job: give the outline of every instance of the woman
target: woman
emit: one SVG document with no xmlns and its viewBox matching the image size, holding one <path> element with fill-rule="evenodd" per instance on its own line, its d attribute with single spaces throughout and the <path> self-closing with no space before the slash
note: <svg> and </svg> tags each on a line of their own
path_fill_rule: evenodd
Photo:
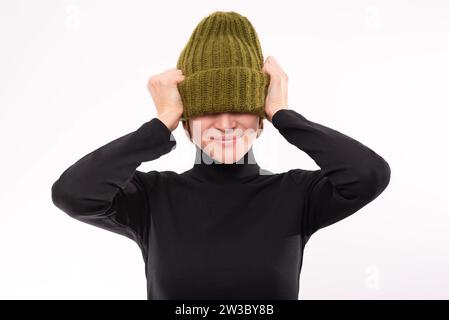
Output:
<svg viewBox="0 0 449 320">
<path fill-rule="evenodd" d="M 157 117 L 145 122 L 135 131 L 116 139 L 86 155 L 66 170 L 52 186 L 52 198 L 55 205 L 72 217 L 130 238 L 141 247 L 146 270 L 148 299 L 297 299 L 304 246 L 313 233 L 354 213 L 377 197 L 389 185 L 390 167 L 384 159 L 366 146 L 344 134 L 308 119 L 299 113 L 288 108 L 287 75 L 272 56 L 263 61 L 258 39 L 249 21 L 238 13 L 218 11 L 203 19 L 195 30 L 179 58 L 177 67 L 150 78 L 148 87 L 157 108 Z M 319 170 L 292 169 L 287 172 L 274 174 L 259 167 L 253 153 L 252 144 L 261 133 L 264 119 L 268 120 L 287 141 L 308 154 L 320 166 Z M 137 171 L 142 162 L 154 160 L 174 149 L 177 145 L 172 133 L 180 122 L 196 147 L 195 162 L 191 169 L 179 174 L 173 171 Z"/>
</svg>

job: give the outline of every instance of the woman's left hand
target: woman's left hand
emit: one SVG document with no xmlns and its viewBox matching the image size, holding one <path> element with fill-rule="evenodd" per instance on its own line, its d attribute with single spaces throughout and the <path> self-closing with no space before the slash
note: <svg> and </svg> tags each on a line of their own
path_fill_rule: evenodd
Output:
<svg viewBox="0 0 449 320">
<path fill-rule="evenodd" d="M 265 61 L 262 70 L 266 73 L 270 75 L 270 82 L 265 102 L 265 112 L 269 121 L 272 122 L 272 118 L 275 113 L 279 110 L 284 109 L 288 109 L 288 76 L 282 69 L 278 63 L 273 56 L 268 56 Z"/>
</svg>

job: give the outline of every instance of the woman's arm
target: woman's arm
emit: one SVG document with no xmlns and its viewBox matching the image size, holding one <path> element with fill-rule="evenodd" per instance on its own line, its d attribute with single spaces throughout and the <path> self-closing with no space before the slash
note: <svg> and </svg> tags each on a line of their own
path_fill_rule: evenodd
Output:
<svg viewBox="0 0 449 320">
<path fill-rule="evenodd" d="M 149 209 L 147 199 L 147 187 L 144 181 L 147 174 L 136 170 L 142 162 L 154 160 L 174 149 L 176 145 L 176 141 L 169 128 L 158 118 L 154 118 L 139 127 L 136 131 L 127 134 L 106 144 L 83 157 L 64 171 L 61 175 L 53 184 L 51 190 L 53 203 L 59 208 L 75 219 L 124 235 L 140 244 L 142 238 L 149 227 Z"/>
<path fill-rule="evenodd" d="M 389 184 L 391 171 L 389 165 L 382 157 L 366 146 L 346 135 L 337 131 L 307 119 L 302 115 L 291 109 L 281 109 L 272 116 L 272 123 L 285 138 L 289 142 L 308 154 L 317 164 L 321 169 L 313 171 L 298 169 L 289 171 L 294 181 L 300 185 L 306 186 L 306 203 L 302 218 L 302 233 L 309 238 L 314 232 L 349 216 L 376 198 Z"/>
</svg>

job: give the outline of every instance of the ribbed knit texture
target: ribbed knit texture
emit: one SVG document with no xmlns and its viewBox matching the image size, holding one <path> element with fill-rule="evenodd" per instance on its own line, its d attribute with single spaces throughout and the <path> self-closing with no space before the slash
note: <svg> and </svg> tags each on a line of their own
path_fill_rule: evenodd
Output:
<svg viewBox="0 0 449 320">
<path fill-rule="evenodd" d="M 264 110 L 265 100 L 270 80 L 269 75 L 262 71 L 264 60 L 259 40 L 255 29 L 247 18 L 236 12 L 217 11 L 202 19 L 197 25 L 181 53 L 177 63 L 177 68 L 182 70 L 185 79 L 177 85 L 182 99 L 184 110 L 181 120 L 186 120 L 191 117 L 208 113 L 225 112 L 247 112 L 256 114 L 265 119 L 266 115 Z"/>
</svg>

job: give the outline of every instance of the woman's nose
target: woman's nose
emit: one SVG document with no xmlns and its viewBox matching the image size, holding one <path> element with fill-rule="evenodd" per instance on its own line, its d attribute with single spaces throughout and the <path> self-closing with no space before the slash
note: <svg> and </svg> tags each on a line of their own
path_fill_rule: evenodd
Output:
<svg viewBox="0 0 449 320">
<path fill-rule="evenodd" d="M 220 113 L 216 118 L 214 124 L 216 128 L 225 131 L 223 130 L 230 129 L 235 129 L 237 121 L 236 122 L 235 116 L 231 113 Z"/>
</svg>

